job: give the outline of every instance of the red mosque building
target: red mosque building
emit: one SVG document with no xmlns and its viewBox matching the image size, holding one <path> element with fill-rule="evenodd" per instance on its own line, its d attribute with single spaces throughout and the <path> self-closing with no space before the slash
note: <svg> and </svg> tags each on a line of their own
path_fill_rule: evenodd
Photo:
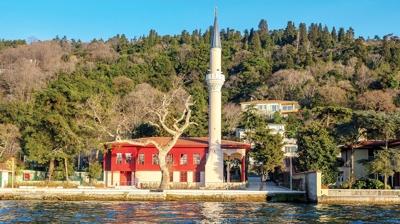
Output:
<svg viewBox="0 0 400 224">
<path fill-rule="evenodd" d="M 132 185 L 140 187 L 145 183 L 159 183 L 161 179 L 161 173 L 157 157 L 158 150 L 153 144 L 143 145 L 146 140 L 151 139 L 161 144 L 165 144 L 171 139 L 167 137 L 152 137 L 148 138 L 136 139 L 128 141 L 113 142 L 108 144 L 108 148 L 103 160 L 104 172 L 104 179 L 107 186 L 117 186 Z M 170 182 L 175 183 L 194 183 L 200 186 L 204 184 L 206 160 L 208 151 L 208 138 L 198 138 L 193 137 L 189 138 L 180 138 L 173 148 L 170 151 L 167 160 L 171 162 L 170 171 Z M 249 144 L 233 141 L 222 140 L 221 147 L 224 154 L 224 160 L 229 162 L 229 168 L 225 164 L 224 175 L 225 182 L 246 182 L 246 154 L 250 148 Z"/>
</svg>

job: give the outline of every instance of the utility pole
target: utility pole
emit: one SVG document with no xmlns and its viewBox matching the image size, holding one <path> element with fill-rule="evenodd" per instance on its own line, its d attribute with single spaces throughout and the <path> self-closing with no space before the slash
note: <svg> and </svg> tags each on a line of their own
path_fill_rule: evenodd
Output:
<svg viewBox="0 0 400 224">
<path fill-rule="evenodd" d="M 11 181 L 11 187 L 14 188 L 15 173 L 15 158 L 13 157 L 11 158 L 12 166 L 11 164 L 12 168 Z"/>
<path fill-rule="evenodd" d="M 293 189 L 293 185 L 292 181 L 293 177 L 292 179 L 293 175 L 292 170 L 292 155 L 289 156 L 290 164 L 290 188 L 291 192 Z"/>
</svg>

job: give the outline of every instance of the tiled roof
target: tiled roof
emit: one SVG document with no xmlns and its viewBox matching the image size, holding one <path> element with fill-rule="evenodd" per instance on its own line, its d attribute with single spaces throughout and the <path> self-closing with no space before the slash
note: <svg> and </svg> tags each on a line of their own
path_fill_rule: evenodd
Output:
<svg viewBox="0 0 400 224">
<path fill-rule="evenodd" d="M 343 150 L 347 150 L 352 148 L 355 149 L 372 149 L 381 147 L 385 147 L 386 143 L 385 141 L 381 140 L 367 140 L 365 141 L 361 141 L 354 145 L 353 146 L 349 145 L 345 145 L 340 148 Z M 396 139 L 394 140 L 390 140 L 388 143 L 389 148 L 397 147 L 400 146 L 400 139 Z"/>
<path fill-rule="evenodd" d="M 168 143 L 168 141 L 172 138 L 168 137 L 149 137 L 145 138 L 141 138 L 137 139 L 125 140 L 110 142 L 107 144 L 115 145 L 138 146 L 147 146 L 143 144 L 149 140 L 155 141 L 159 144 L 164 145 Z M 177 142 L 174 147 L 208 147 L 208 138 L 206 137 L 181 137 Z M 227 140 L 222 140 L 221 145 L 222 148 L 227 149 L 250 149 L 250 144 L 235 141 Z M 148 144 L 151 145 L 151 143 Z"/>
<path fill-rule="evenodd" d="M 298 102 L 296 101 L 277 100 L 256 100 L 252 101 L 243 102 L 240 104 L 266 104 L 271 103 L 288 104 L 294 104 L 298 105 Z"/>
</svg>

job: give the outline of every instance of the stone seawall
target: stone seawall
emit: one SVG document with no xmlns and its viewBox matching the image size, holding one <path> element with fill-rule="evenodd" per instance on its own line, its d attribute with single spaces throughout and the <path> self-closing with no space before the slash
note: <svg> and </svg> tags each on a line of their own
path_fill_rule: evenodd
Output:
<svg viewBox="0 0 400 224">
<path fill-rule="evenodd" d="M 323 189 L 320 196 L 318 198 L 318 203 L 329 204 L 400 204 L 400 190 L 378 190 L 356 189 Z"/>
<path fill-rule="evenodd" d="M 207 201 L 230 202 L 234 201 L 239 202 L 263 202 L 267 201 L 282 202 L 304 202 L 305 200 L 304 192 L 289 192 L 285 191 L 279 192 L 257 191 L 235 190 L 166 190 L 162 192 L 153 192 L 149 190 L 125 189 L 54 189 L 38 188 L 36 189 L 0 189 L 0 200 L 52 200 L 75 201 L 86 201 L 90 200 L 97 201 Z"/>
</svg>

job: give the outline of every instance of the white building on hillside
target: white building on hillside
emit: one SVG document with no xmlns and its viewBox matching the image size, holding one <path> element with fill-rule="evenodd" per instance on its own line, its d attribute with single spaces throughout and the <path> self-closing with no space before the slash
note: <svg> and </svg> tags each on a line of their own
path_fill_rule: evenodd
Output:
<svg viewBox="0 0 400 224">
<path fill-rule="evenodd" d="M 243 102 L 241 104 L 241 110 L 244 111 L 250 106 L 254 106 L 257 110 L 259 112 L 266 115 L 270 118 L 277 112 L 283 116 L 284 117 L 291 113 L 296 113 L 298 112 L 300 107 L 297 101 L 274 100 L 255 100 L 257 101 L 253 101 Z"/>
<path fill-rule="evenodd" d="M 297 157 L 296 150 L 297 152 L 297 140 L 294 138 L 287 138 L 285 134 L 285 125 L 283 124 L 279 124 L 269 123 L 267 128 L 270 129 L 271 133 L 274 134 L 278 134 L 282 135 L 283 139 L 284 145 L 282 149 L 285 153 L 285 157 Z M 236 131 L 236 137 L 242 140 L 244 139 L 246 135 L 246 131 L 243 129 L 237 128 Z"/>
</svg>

